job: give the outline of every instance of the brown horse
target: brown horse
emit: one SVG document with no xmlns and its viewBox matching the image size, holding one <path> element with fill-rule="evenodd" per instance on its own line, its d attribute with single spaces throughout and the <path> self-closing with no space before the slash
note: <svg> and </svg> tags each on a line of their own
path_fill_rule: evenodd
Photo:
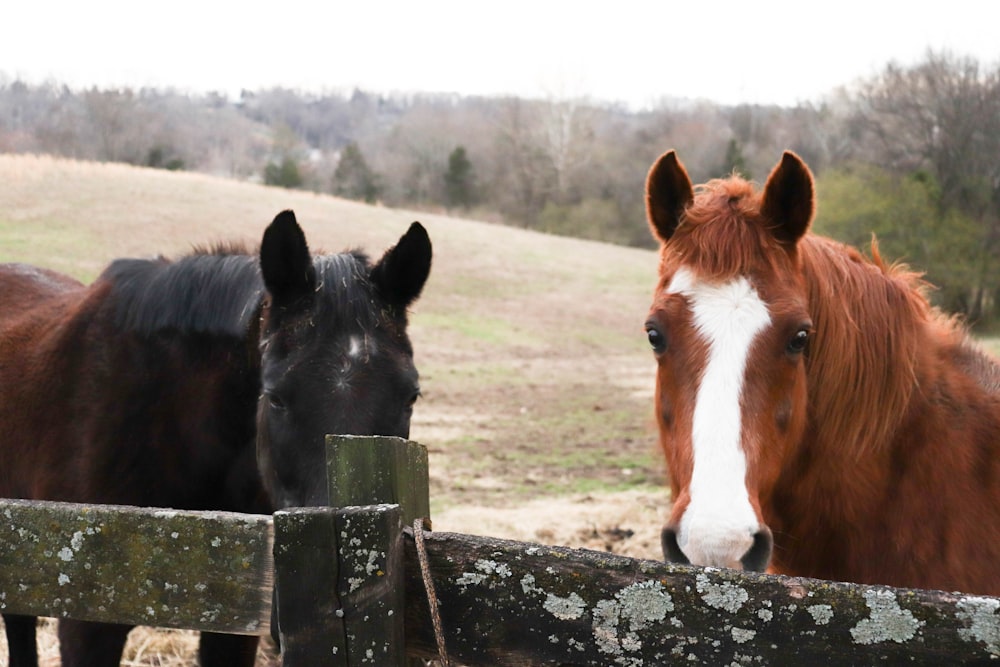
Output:
<svg viewBox="0 0 1000 667">
<path fill-rule="evenodd" d="M 47 270 L 21 265 L 0 265 L 0 497 L 268 513 L 275 507 L 327 504 L 324 435 L 330 433 L 407 437 L 419 385 L 407 328 L 407 308 L 419 295 L 430 270 L 432 250 L 426 230 L 417 222 L 376 263 L 360 252 L 312 255 L 293 213 L 285 210 L 265 229 L 258 254 L 230 246 L 192 254 L 176 261 L 128 259 L 114 261 L 90 287 Z M 63 619 L 58 626 L 63 667 L 109 667 L 119 664 L 129 627 Z M 202 634 L 198 662 L 204 666 L 253 665 L 257 638 Z M 12 667 L 36 667 L 35 618 L 4 615 Z"/>
<path fill-rule="evenodd" d="M 760 191 L 738 176 L 694 187 L 673 151 L 654 163 L 647 180 L 647 212 L 653 235 L 661 242 L 659 276 L 645 330 L 658 362 L 656 412 L 675 502 L 662 539 L 665 558 L 677 562 L 778 572 L 827 579 L 1000 595 L 1000 364 L 973 343 L 961 326 L 929 305 L 921 278 L 903 267 L 885 265 L 874 246 L 872 262 L 840 243 L 808 233 L 814 213 L 813 175 L 797 156 L 787 151 Z"/>
</svg>

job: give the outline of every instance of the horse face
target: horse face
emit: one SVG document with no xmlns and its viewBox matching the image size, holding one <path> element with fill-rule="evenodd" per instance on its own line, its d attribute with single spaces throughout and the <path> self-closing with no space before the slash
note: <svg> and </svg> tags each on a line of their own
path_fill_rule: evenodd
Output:
<svg viewBox="0 0 1000 667">
<path fill-rule="evenodd" d="M 268 293 L 262 313 L 261 360 L 262 395 L 258 403 L 258 464 L 273 502 L 280 507 L 321 505 L 327 502 L 325 451 L 326 434 L 378 435 L 408 437 L 413 406 L 420 393 L 411 345 L 406 332 L 406 308 L 419 294 L 430 270 L 431 248 L 426 232 L 417 222 L 373 268 L 362 255 L 350 254 L 310 257 L 304 237 L 293 219 L 278 217 L 265 234 L 261 249 L 261 267 Z"/>
<path fill-rule="evenodd" d="M 658 364 L 656 401 L 662 448 L 666 456 L 674 502 L 670 519 L 662 534 L 664 556 L 674 562 L 762 571 L 769 562 L 773 538 L 764 518 L 788 448 L 802 437 L 806 422 L 805 356 L 812 325 L 807 310 L 804 282 L 797 271 L 795 244 L 808 227 L 812 212 L 797 196 L 803 182 L 781 171 L 804 166 L 799 161 L 776 168 L 759 198 L 743 180 L 738 193 L 725 181 L 712 182 L 696 196 L 683 167 L 670 152 L 652 168 L 647 186 L 648 211 L 654 235 L 662 241 L 660 279 L 645 327 Z M 812 200 L 811 178 L 803 195 Z"/>
</svg>

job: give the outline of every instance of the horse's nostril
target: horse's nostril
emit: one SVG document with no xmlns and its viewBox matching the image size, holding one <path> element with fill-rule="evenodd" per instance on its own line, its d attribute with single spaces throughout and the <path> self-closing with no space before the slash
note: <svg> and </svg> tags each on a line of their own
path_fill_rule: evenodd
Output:
<svg viewBox="0 0 1000 667">
<path fill-rule="evenodd" d="M 773 540 L 771 532 L 765 525 L 753 537 L 753 544 L 740 560 L 743 566 L 744 570 L 761 572 L 765 570 L 769 563 L 773 545 Z"/>
<path fill-rule="evenodd" d="M 672 526 L 666 526 L 661 533 L 661 544 L 664 557 L 667 562 L 682 564 L 690 564 L 690 561 L 680 548 L 677 539 L 677 530 Z"/>
</svg>

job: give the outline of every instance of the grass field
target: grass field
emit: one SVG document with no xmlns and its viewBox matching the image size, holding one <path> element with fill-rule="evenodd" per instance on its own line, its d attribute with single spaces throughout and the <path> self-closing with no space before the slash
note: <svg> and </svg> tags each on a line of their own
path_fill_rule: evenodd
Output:
<svg viewBox="0 0 1000 667">
<path fill-rule="evenodd" d="M 411 436 L 429 447 L 434 528 L 601 549 L 654 558 L 659 557 L 659 532 L 668 504 L 652 418 L 653 364 L 642 329 L 655 277 L 656 253 L 558 237 L 442 216 L 373 207 L 309 193 L 264 187 L 197 175 L 24 156 L 0 156 L 0 261 L 27 262 L 63 271 L 89 282 L 115 256 L 183 255 L 193 246 L 234 239 L 255 247 L 266 224 L 282 209 L 293 208 L 314 249 L 366 248 L 374 256 L 396 241 L 414 219 L 427 226 L 435 249 L 431 277 L 411 316 L 411 331 L 424 397 L 416 407 Z M 192 634 L 134 633 L 127 665 L 191 665 Z M 1000 355 L 1000 337 L 983 342 Z M 43 664 L 57 664 L 50 645 Z"/>
</svg>

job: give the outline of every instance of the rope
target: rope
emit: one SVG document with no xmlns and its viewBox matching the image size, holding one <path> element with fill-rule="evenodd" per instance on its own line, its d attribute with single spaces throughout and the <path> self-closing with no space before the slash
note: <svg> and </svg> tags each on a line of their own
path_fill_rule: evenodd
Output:
<svg viewBox="0 0 1000 667">
<path fill-rule="evenodd" d="M 431 575 L 424 541 L 423 528 L 423 519 L 417 518 L 413 524 L 413 530 L 418 556 L 420 568 L 424 584 L 436 640 L 439 658 L 443 667 L 450 667 L 450 661 L 446 649 L 436 593 Z"/>
</svg>

